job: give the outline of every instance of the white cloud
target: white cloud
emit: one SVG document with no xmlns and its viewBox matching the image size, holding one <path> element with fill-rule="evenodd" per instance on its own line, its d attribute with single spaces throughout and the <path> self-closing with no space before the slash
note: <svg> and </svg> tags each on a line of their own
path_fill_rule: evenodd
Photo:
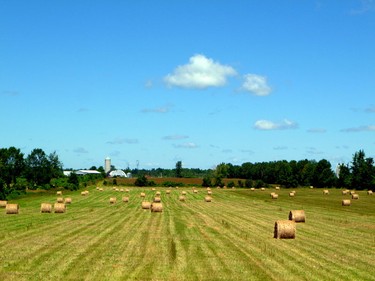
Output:
<svg viewBox="0 0 375 281">
<path fill-rule="evenodd" d="M 326 129 L 320 128 L 310 128 L 312 129 L 307 130 L 307 132 L 312 133 L 326 133 Z"/>
<path fill-rule="evenodd" d="M 76 153 L 81 153 L 79 154 L 84 153 L 88 153 L 88 151 L 86 149 L 82 147 L 79 147 L 75 149 L 72 151 Z"/>
<path fill-rule="evenodd" d="M 164 140 L 178 140 L 185 139 L 189 138 L 189 136 L 183 135 L 171 135 L 163 137 Z"/>
<path fill-rule="evenodd" d="M 120 138 L 115 138 L 115 139 L 111 141 L 107 141 L 108 144 L 137 144 L 138 142 L 138 140 L 136 139 Z"/>
<path fill-rule="evenodd" d="M 244 75 L 244 82 L 242 85 L 242 89 L 246 91 L 248 91 L 258 96 L 266 96 L 270 94 L 272 90 L 270 86 L 267 83 L 267 79 L 266 77 L 254 74 L 248 74 Z"/>
<path fill-rule="evenodd" d="M 343 132 L 360 132 L 371 131 L 375 131 L 375 125 L 368 125 L 370 126 L 366 126 L 354 127 L 340 130 Z"/>
<path fill-rule="evenodd" d="M 199 147 L 194 143 L 190 142 L 182 144 L 174 145 L 175 148 L 186 148 L 191 149 Z"/>
<path fill-rule="evenodd" d="M 178 66 L 173 72 L 174 73 L 166 75 L 164 78 L 165 83 L 169 86 L 173 86 L 187 88 L 194 88 L 203 89 L 209 87 L 217 87 L 225 85 L 228 77 L 236 75 L 237 73 L 235 69 L 229 66 L 223 65 L 208 58 L 203 55 L 198 54 L 191 57 L 188 64 Z"/>
<path fill-rule="evenodd" d="M 297 123 L 285 119 L 280 123 L 275 123 L 271 121 L 267 120 L 259 120 L 255 122 L 254 127 L 255 129 L 262 130 L 276 130 L 293 129 L 298 127 Z"/>
</svg>

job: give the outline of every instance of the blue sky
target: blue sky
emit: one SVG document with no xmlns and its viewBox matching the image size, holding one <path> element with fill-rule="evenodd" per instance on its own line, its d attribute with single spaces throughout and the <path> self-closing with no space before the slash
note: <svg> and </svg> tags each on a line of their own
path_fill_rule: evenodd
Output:
<svg viewBox="0 0 375 281">
<path fill-rule="evenodd" d="M 56 151 L 65 168 L 89 168 L 94 165 L 103 167 L 105 157 L 109 156 L 117 168 L 153 168 L 174 168 L 177 161 L 182 161 L 185 168 L 211 168 L 223 162 L 238 165 L 243 163 L 281 160 L 326 159 L 334 166 L 338 163 L 349 163 L 356 151 L 363 149 L 368 157 L 375 157 L 375 0 L 329 0 L 313 1 L 303 0 L 193 1 L 147 1 L 143 0 L 115 1 L 72 1 L 0 0 L 0 147 L 15 146 L 27 155 L 33 148 L 42 148 L 47 154 Z"/>
</svg>

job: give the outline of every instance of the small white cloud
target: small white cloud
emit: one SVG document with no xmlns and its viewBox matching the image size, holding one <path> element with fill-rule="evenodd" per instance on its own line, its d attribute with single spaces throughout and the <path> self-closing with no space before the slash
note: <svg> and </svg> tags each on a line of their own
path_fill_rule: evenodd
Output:
<svg viewBox="0 0 375 281">
<path fill-rule="evenodd" d="M 307 130 L 307 132 L 312 133 L 326 133 L 326 129 L 320 128 L 310 128 L 312 129 Z"/>
<path fill-rule="evenodd" d="M 275 123 L 271 121 L 267 120 L 259 120 L 255 122 L 254 127 L 255 129 L 262 130 L 276 130 L 293 129 L 298 127 L 298 125 L 294 122 L 287 120 L 289 119 L 285 119 L 280 123 Z"/>
<path fill-rule="evenodd" d="M 166 75 L 164 78 L 165 83 L 169 86 L 173 86 L 185 88 L 192 88 L 203 89 L 209 87 L 217 87 L 225 85 L 228 77 L 236 75 L 237 73 L 235 69 L 229 66 L 223 65 L 208 58 L 203 55 L 198 54 L 191 57 L 188 64 L 178 66 L 173 72 L 174 73 Z"/>
<path fill-rule="evenodd" d="M 348 128 L 340 130 L 343 132 L 360 132 L 371 131 L 375 131 L 375 125 L 371 125 L 367 126 L 363 126 Z"/>
<path fill-rule="evenodd" d="M 184 148 L 191 149 L 199 147 L 194 143 L 190 142 L 187 143 L 174 145 L 175 148 Z"/>
<path fill-rule="evenodd" d="M 85 148 L 81 147 L 79 147 L 75 149 L 74 148 L 73 152 L 81 154 L 85 153 L 89 153 L 88 152 Z"/>
<path fill-rule="evenodd" d="M 162 138 L 165 140 L 178 140 L 185 139 L 189 138 L 189 136 L 183 135 L 169 135 L 171 136 L 166 136 Z"/>
<path fill-rule="evenodd" d="M 109 144 L 137 144 L 139 141 L 136 139 L 120 138 L 115 138 L 115 139 L 111 141 L 107 141 L 108 145 Z"/>
<path fill-rule="evenodd" d="M 370 113 L 375 113 L 375 106 L 372 106 L 367 108 L 366 107 L 365 112 Z"/>
<path fill-rule="evenodd" d="M 289 148 L 286 146 L 277 146 L 272 148 L 275 150 L 286 150 Z"/>
<path fill-rule="evenodd" d="M 254 74 L 248 74 L 244 75 L 244 82 L 242 85 L 242 89 L 246 91 L 248 91 L 258 96 L 266 96 L 270 94 L 272 90 L 270 86 L 267 83 L 267 79 L 266 77 Z"/>
<path fill-rule="evenodd" d="M 153 81 L 151 80 L 147 80 L 145 83 L 145 87 L 148 88 L 152 88 L 153 86 Z"/>
</svg>

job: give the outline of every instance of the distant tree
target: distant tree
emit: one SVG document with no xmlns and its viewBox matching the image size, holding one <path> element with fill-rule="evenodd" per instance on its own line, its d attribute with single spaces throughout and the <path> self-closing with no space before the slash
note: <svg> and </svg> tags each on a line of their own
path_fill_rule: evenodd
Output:
<svg viewBox="0 0 375 281">
<path fill-rule="evenodd" d="M 7 193 L 6 190 L 5 186 L 5 182 L 4 180 L 0 178 L 0 200 L 5 200 L 6 198 Z"/>
<path fill-rule="evenodd" d="M 330 187 L 334 186 L 335 182 L 335 176 L 333 170 L 331 169 L 331 165 L 329 161 L 322 159 L 316 165 L 314 171 L 313 177 L 313 181 L 312 183 L 314 186 L 322 188 L 323 187 Z"/>
<path fill-rule="evenodd" d="M 23 152 L 22 154 L 19 148 L 11 147 L 9 148 L 0 148 L 0 177 L 5 183 L 8 187 L 16 182 L 16 178 L 21 176 L 24 171 L 25 164 Z"/>
<path fill-rule="evenodd" d="M 373 158 L 366 158 L 364 150 L 360 150 L 354 154 L 351 167 L 351 187 L 358 189 L 372 189 L 375 182 L 375 173 L 374 162 Z"/>
<path fill-rule="evenodd" d="M 350 169 L 348 165 L 340 164 L 339 167 L 339 171 L 336 183 L 336 186 L 339 188 L 350 188 L 351 186 L 351 174 Z"/>
<path fill-rule="evenodd" d="M 79 187 L 79 179 L 77 174 L 73 172 L 72 172 L 69 177 L 68 180 L 68 189 L 73 190 L 77 190 Z"/>
<path fill-rule="evenodd" d="M 205 175 L 207 176 L 203 177 L 202 182 L 202 187 L 211 187 L 212 185 L 211 181 L 211 177 L 209 175 Z"/>
<path fill-rule="evenodd" d="M 140 175 L 142 176 L 137 177 L 137 179 L 136 179 L 134 184 L 137 186 L 141 187 L 146 186 L 148 185 L 148 181 L 145 175 Z"/>
<path fill-rule="evenodd" d="M 181 161 L 177 161 L 176 163 L 175 172 L 176 177 L 181 178 L 182 176 L 182 163 Z"/>
</svg>

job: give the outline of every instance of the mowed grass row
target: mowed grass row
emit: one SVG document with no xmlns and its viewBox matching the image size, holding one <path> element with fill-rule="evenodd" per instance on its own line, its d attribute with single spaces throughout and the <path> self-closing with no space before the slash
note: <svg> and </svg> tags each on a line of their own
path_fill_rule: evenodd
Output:
<svg viewBox="0 0 375 281">
<path fill-rule="evenodd" d="M 321 189 L 298 189 L 295 197 L 288 197 L 289 190 L 278 190 L 279 197 L 276 201 L 270 198 L 271 189 L 253 191 L 246 189 L 213 189 L 212 202 L 203 202 L 207 190 L 200 188 L 197 195 L 190 188 L 171 189 L 171 195 L 166 195 L 166 188 L 156 188 L 162 193 L 163 213 L 154 213 L 140 208 L 142 200 L 152 201 L 156 192 L 148 188 L 131 188 L 130 193 L 115 191 L 106 186 L 103 192 L 91 187 L 89 196 L 81 196 L 79 192 L 64 192 L 63 197 L 71 197 L 73 201 L 64 214 L 40 214 L 40 204 L 44 202 L 53 203 L 58 197 L 54 194 L 35 194 L 19 199 L 20 211 L 19 215 L 6 215 L 2 208 L 0 216 L 1 225 L 0 240 L 0 280 L 216 280 L 375 280 L 374 258 L 375 246 L 375 197 L 359 192 L 360 200 L 353 200 L 350 207 L 341 207 L 341 200 L 350 196 L 341 194 L 341 190 L 330 190 L 330 195 L 323 195 Z M 304 209 L 306 214 L 306 223 L 297 224 L 296 239 L 280 240 L 273 238 L 273 228 L 276 220 L 288 218 L 289 210 Z M 183 190 L 187 191 L 185 203 L 178 200 Z M 118 199 L 116 204 L 109 204 L 109 198 L 114 196 Z M 130 195 L 129 203 L 122 203 L 121 198 Z M 141 191 L 146 193 L 146 199 L 140 197 Z"/>
</svg>

